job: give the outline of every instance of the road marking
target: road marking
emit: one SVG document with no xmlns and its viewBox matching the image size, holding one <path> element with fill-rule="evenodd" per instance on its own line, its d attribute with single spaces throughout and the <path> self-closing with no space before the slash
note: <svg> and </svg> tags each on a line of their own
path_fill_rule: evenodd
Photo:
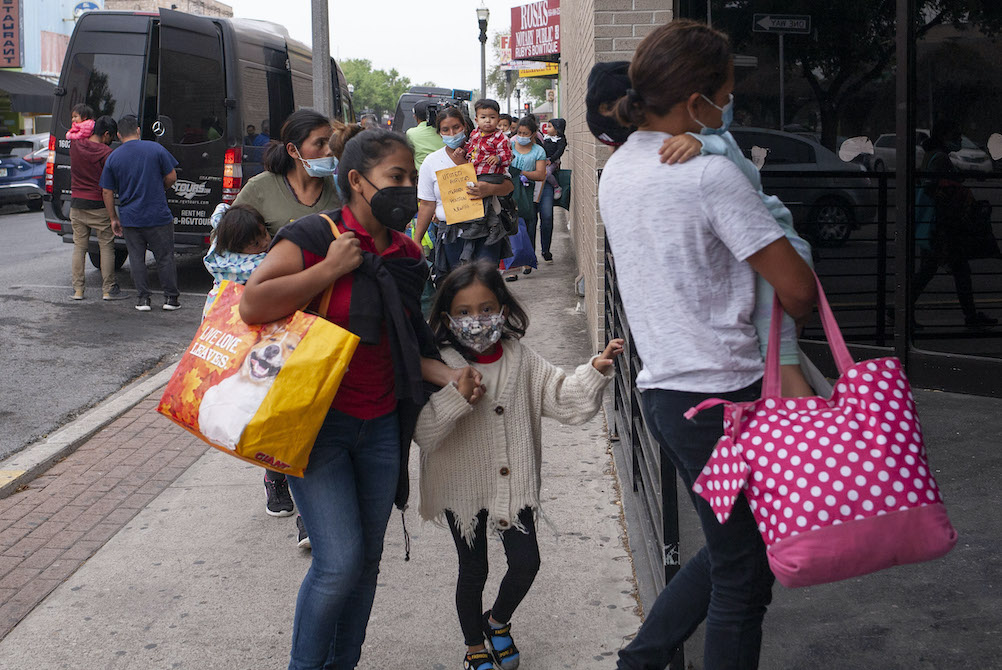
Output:
<svg viewBox="0 0 1002 670">
<path fill-rule="evenodd" d="M 0 487 L 15 480 L 26 472 L 23 470 L 0 470 Z"/>
<path fill-rule="evenodd" d="M 17 289 L 49 289 L 72 290 L 72 286 L 60 285 L 38 285 L 33 284 L 29 285 L 14 285 L 7 287 L 12 290 Z M 207 293 L 183 292 L 179 292 L 181 296 L 199 297 L 203 298 L 207 297 Z M 127 293 L 136 289 L 122 289 Z"/>
</svg>

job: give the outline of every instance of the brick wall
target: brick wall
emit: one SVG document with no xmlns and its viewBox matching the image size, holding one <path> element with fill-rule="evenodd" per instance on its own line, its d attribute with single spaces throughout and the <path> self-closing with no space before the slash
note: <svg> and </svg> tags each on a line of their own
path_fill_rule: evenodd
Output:
<svg viewBox="0 0 1002 670">
<path fill-rule="evenodd" d="M 563 165 L 573 171 L 571 210 L 569 220 L 579 273 L 584 279 L 585 295 L 584 302 L 590 334 L 596 349 L 604 344 L 604 229 L 598 209 L 598 172 L 611 154 L 609 149 L 593 138 L 586 125 L 584 103 L 588 74 L 595 63 L 619 60 L 630 60 L 637 45 L 655 27 L 671 20 L 673 0 L 561 0 L 562 81 L 561 86 L 561 110 L 567 122 L 568 153 Z"/>
</svg>

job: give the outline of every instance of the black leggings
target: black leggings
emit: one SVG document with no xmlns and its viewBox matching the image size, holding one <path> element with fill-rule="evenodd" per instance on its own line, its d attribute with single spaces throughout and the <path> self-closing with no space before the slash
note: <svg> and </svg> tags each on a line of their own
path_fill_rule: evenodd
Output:
<svg viewBox="0 0 1002 670">
<path fill-rule="evenodd" d="M 477 517 L 473 546 L 469 545 L 457 528 L 456 517 L 447 509 L 446 514 L 457 550 L 459 561 L 459 571 L 456 590 L 456 604 L 461 627 L 467 646 L 475 646 L 484 643 L 482 627 L 482 595 L 488 577 L 487 534 L 486 530 L 487 510 L 481 510 Z M 525 533 L 513 528 L 500 533 L 508 564 L 508 570 L 501 583 L 497 597 L 490 614 L 498 623 L 507 623 L 531 587 L 540 565 L 540 560 L 533 514 L 531 508 L 525 508 L 518 515 L 519 522 L 526 529 Z"/>
</svg>

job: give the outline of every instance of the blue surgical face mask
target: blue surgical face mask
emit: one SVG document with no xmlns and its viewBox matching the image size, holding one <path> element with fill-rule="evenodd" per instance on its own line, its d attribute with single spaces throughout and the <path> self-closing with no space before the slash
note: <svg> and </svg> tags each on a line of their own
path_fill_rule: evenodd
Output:
<svg viewBox="0 0 1002 670">
<path fill-rule="evenodd" d="M 451 149 L 455 149 L 465 144 L 467 138 L 465 132 L 448 136 L 442 136 L 442 139 L 446 146 Z"/>
<path fill-rule="evenodd" d="M 331 177 L 335 175 L 337 171 L 338 159 L 332 156 L 313 159 L 303 159 L 300 155 L 298 158 L 302 163 L 308 175 L 316 178 Z"/>
<path fill-rule="evenodd" d="M 733 120 L 734 104 L 734 96 L 730 93 L 728 103 L 721 107 L 715 104 L 711 99 L 706 96 L 701 94 L 702 98 L 715 108 L 721 111 L 721 125 L 717 128 L 710 128 L 693 116 L 693 120 L 701 126 L 700 134 L 709 135 L 715 134 L 721 135 L 727 132 Z"/>
<path fill-rule="evenodd" d="M 515 136 L 515 140 L 521 145 L 526 146 L 533 142 L 533 138 L 524 136 Z"/>
</svg>

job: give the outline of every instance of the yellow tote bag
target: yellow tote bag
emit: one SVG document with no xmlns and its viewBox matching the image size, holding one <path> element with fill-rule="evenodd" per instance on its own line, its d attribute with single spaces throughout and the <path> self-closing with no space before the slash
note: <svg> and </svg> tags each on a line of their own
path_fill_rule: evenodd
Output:
<svg viewBox="0 0 1002 670">
<path fill-rule="evenodd" d="M 225 280 L 220 286 L 219 293 L 168 384 L 156 410 L 216 448 L 244 460 L 275 471 L 301 477 L 308 463 L 311 449 L 358 344 L 358 336 L 318 316 L 299 311 L 286 318 L 269 324 L 247 325 L 238 314 L 243 286 Z M 322 297 L 320 313 L 326 313 L 331 287 Z"/>
</svg>

